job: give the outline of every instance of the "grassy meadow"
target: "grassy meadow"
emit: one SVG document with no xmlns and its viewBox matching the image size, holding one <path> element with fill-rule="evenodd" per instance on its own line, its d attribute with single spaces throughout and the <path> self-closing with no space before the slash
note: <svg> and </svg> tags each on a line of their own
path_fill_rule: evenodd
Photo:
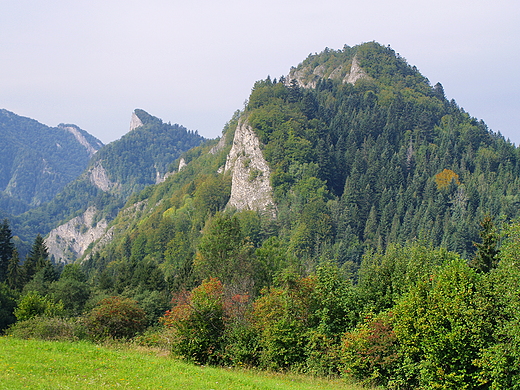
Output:
<svg viewBox="0 0 520 390">
<path fill-rule="evenodd" d="M 68 342 L 25 340 L 9 337 L 0 337 L 0 385 L 3 390 L 28 389 L 112 389 L 116 388 L 139 389 L 207 389 L 222 390 L 226 389 L 241 390 L 284 390 L 289 389 L 308 390 L 333 389 L 354 390 L 359 388 L 348 385 L 342 380 L 327 380 L 295 375 L 286 375 L 245 370 L 230 369 L 196 366 L 169 357 L 163 352 L 155 350 L 147 350 L 130 347 L 107 347 L 85 342 Z"/>
</svg>

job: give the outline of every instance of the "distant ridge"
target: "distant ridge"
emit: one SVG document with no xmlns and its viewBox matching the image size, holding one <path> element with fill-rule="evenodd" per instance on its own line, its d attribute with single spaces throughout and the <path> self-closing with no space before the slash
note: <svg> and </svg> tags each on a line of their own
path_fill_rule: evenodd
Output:
<svg viewBox="0 0 520 390">
<path fill-rule="evenodd" d="M 103 146 L 102 142 L 85 131 L 74 125 L 59 125 L 55 127 L 50 127 L 40 123 L 35 120 L 17 115 L 5 109 L 0 109 L 0 209 L 8 213 L 16 215 L 50 200 L 68 183 L 75 179 L 86 167 L 93 154 Z"/>
</svg>

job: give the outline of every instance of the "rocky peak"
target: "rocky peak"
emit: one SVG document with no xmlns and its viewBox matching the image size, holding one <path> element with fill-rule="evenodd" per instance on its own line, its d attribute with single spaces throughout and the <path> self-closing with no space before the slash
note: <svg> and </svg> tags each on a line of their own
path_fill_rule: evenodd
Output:
<svg viewBox="0 0 520 390">
<path fill-rule="evenodd" d="M 134 111 L 132 114 L 130 124 L 130 131 L 131 131 L 141 126 L 143 126 L 143 124 L 141 120 Z"/>
</svg>

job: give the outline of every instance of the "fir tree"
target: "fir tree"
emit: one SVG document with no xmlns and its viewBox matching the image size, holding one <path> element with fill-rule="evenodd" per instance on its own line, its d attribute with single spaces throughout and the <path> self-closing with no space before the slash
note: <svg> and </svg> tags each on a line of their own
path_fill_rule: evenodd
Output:
<svg viewBox="0 0 520 390">
<path fill-rule="evenodd" d="M 30 251 L 26 258 L 22 268 L 22 275 L 24 284 L 28 283 L 39 270 L 44 268 L 47 266 L 48 258 L 48 252 L 43 237 L 39 234 L 38 234 Z"/>
</svg>

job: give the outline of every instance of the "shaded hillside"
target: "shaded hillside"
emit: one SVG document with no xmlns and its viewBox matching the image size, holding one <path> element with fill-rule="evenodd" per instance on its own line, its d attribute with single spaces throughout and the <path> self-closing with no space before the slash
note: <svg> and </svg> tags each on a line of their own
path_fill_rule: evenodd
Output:
<svg viewBox="0 0 520 390">
<path fill-rule="evenodd" d="M 100 141 L 75 125 L 60 124 L 56 127 L 49 127 L 31 119 L 19 116 L 2 108 L 0 112 L 0 210 L 10 214 L 19 214 L 49 201 L 70 182 L 80 175 L 87 166 L 92 155 L 104 145 Z"/>
<path fill-rule="evenodd" d="M 178 158 L 181 153 L 201 143 L 204 139 L 197 134 L 179 125 L 166 124 L 142 110 L 136 110 L 133 115 L 135 127 L 120 139 L 105 146 L 93 157 L 88 167 L 77 180 L 73 181 L 51 201 L 18 217 L 15 221 L 15 233 L 26 239 L 31 239 L 37 234 L 46 235 L 52 229 L 76 216 L 80 216 L 91 206 L 94 220 L 90 220 L 91 226 L 78 226 L 74 228 L 88 235 L 88 230 L 102 220 L 112 219 L 131 193 L 144 189 L 148 185 L 162 181 L 172 168 L 170 165 Z M 65 248 L 70 243 L 64 242 Z"/>
</svg>

